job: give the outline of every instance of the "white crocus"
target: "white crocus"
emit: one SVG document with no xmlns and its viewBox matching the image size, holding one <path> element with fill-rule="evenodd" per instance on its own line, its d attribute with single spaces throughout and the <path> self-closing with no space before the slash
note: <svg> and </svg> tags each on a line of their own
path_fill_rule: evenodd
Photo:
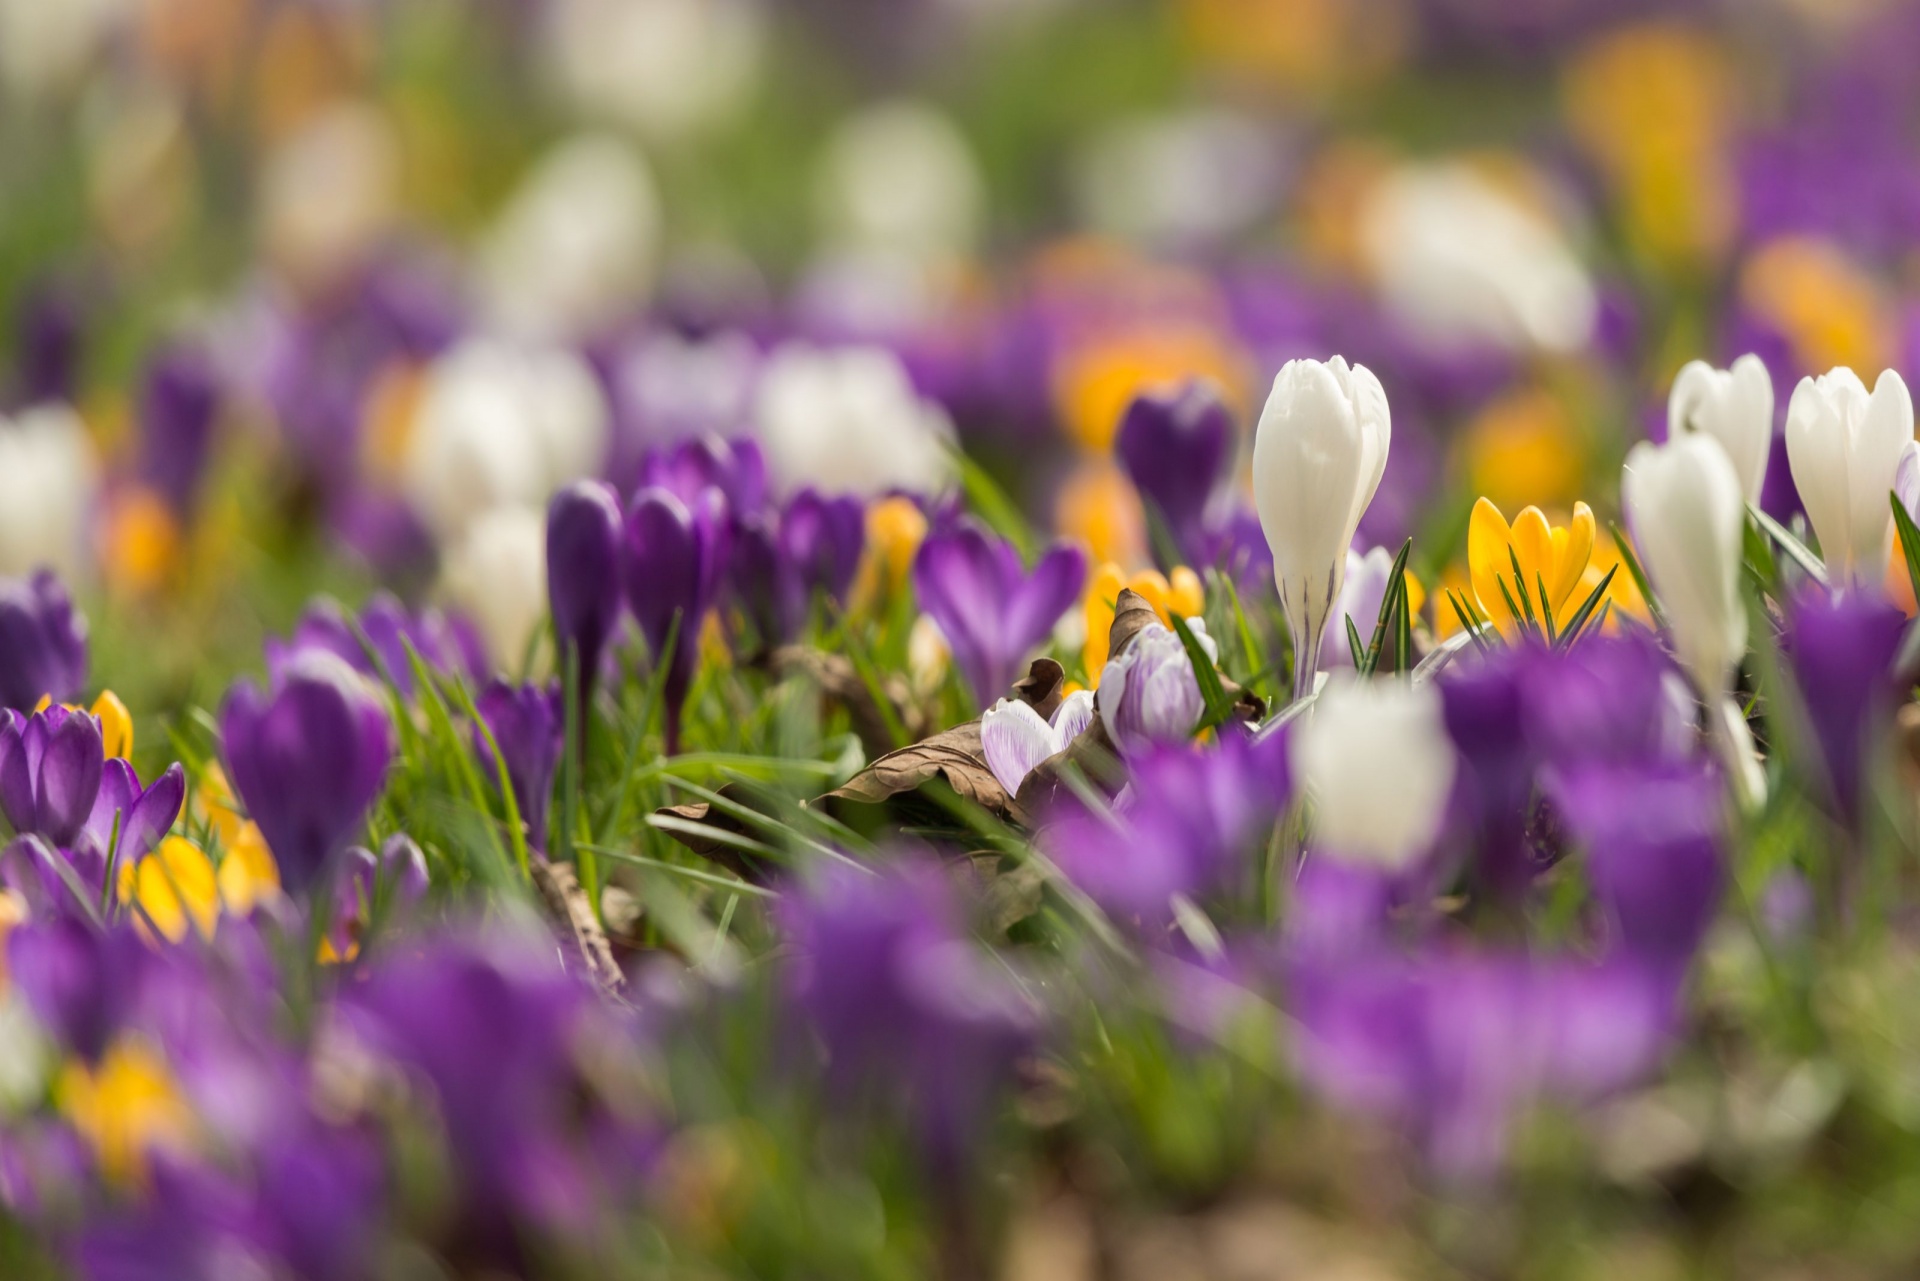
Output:
<svg viewBox="0 0 1920 1281">
<path fill-rule="evenodd" d="M 497 327 L 516 336 L 546 342 L 578 341 L 598 334 L 643 304 L 652 286 L 663 220 L 660 198 L 650 171 L 633 148 L 613 136 L 589 135 L 566 141 L 541 160 L 514 196 L 482 246 L 481 270 L 488 314 Z"/>
<path fill-rule="evenodd" d="M 477 517 L 499 507 L 516 505 L 538 510 L 561 485 L 594 473 L 602 463 L 610 434 L 609 413 L 599 382 L 583 360 L 569 352 L 525 350 L 491 340 L 469 340 L 440 357 L 430 372 L 403 456 L 401 482 L 410 504 L 441 542 L 453 541 Z"/>
<path fill-rule="evenodd" d="M 650 138 L 665 141 L 686 140 L 734 117 L 748 104 L 762 77 L 771 25 L 769 7 L 760 0 L 557 0 L 546 7 L 545 34 L 549 69 L 559 88 L 587 113 L 635 128 Z"/>
<path fill-rule="evenodd" d="M 1749 624 L 1739 590 L 1746 516 L 1738 475 L 1724 450 L 1706 436 L 1690 432 L 1659 446 L 1645 441 L 1628 453 L 1621 484 L 1622 502 L 1639 557 L 1665 615 L 1677 656 L 1708 706 L 1715 742 L 1744 800 L 1756 804 L 1764 793 L 1764 781 L 1745 720 L 1729 692 L 1736 666 L 1745 650 Z"/>
<path fill-rule="evenodd" d="M 1514 350 L 1577 351 L 1591 339 L 1598 317 L 1598 297 L 1586 270 L 1551 219 L 1467 163 L 1411 164 L 1381 180 L 1361 216 L 1361 240 L 1386 308 L 1414 335 L 1437 349 L 1489 344 Z"/>
<path fill-rule="evenodd" d="M 754 425 L 776 483 L 786 492 L 808 486 L 872 497 L 894 489 L 923 492 L 943 489 L 952 476 L 952 423 L 940 405 L 919 397 L 898 357 L 883 348 L 861 346 L 826 349 L 792 343 L 774 350 L 763 369 L 754 404 Z"/>
<path fill-rule="evenodd" d="M 1276 582 L 1294 639 L 1296 696 L 1311 692 L 1323 628 L 1343 586 L 1347 555 L 1361 517 L 1374 496 L 1384 472 L 1392 435 L 1387 398 L 1377 378 L 1365 367 L 1336 356 L 1329 361 L 1293 360 L 1280 369 L 1258 424 L 1253 453 L 1253 485 L 1256 508 L 1273 557 Z"/>
<path fill-rule="evenodd" d="M 95 451 L 81 418 L 67 405 L 50 403 L 34 407 L 9 420 L 0 416 L 0 576 L 16 577 L 49 567 L 70 581 L 84 570 L 88 524 L 97 492 L 99 468 Z"/>
<path fill-rule="evenodd" d="M 843 121 L 829 141 L 816 176 L 815 201 L 823 234 L 831 244 L 894 252 L 916 260 L 966 254 L 974 248 L 983 220 L 986 187 L 970 146 L 953 122 L 935 107 L 908 99 L 868 107 Z"/>
<path fill-rule="evenodd" d="M 469 616 L 479 630 L 495 672 L 519 675 L 546 616 L 547 598 L 544 515 L 536 508 L 508 507 L 494 510 L 475 520 L 445 554 L 440 587 L 448 602 Z M 535 654 L 536 674 L 549 666 L 546 653 Z"/>
<path fill-rule="evenodd" d="M 1669 435 L 1686 431 L 1698 432 L 1719 442 L 1733 464 L 1746 503 L 1759 504 L 1771 451 L 1775 400 L 1772 379 L 1760 357 L 1750 353 L 1740 357 L 1726 370 L 1717 369 L 1700 360 L 1691 361 L 1678 372 L 1671 387 L 1668 412 Z"/>
<path fill-rule="evenodd" d="M 1890 554 L 1893 526 L 1889 500 L 1903 450 L 1914 438 L 1914 412 L 1910 394 L 1900 375 L 1890 369 L 1882 372 L 1871 394 L 1853 371 L 1841 366 L 1818 378 L 1803 378 L 1791 395 L 1786 418 L 1786 442 L 1794 482 L 1820 544 L 1835 589 L 1854 587 L 1875 590 L 1882 583 Z"/>
<path fill-rule="evenodd" d="M 1457 770 L 1457 756 L 1445 729 L 1439 691 L 1430 684 L 1349 679 L 1329 684 L 1307 719 L 1294 729 L 1289 745 L 1291 765 L 1313 804 L 1312 847 L 1326 855 L 1396 869 L 1406 867 L 1432 844 Z"/>
<path fill-rule="evenodd" d="M 1002 699 L 983 714 L 980 729 L 983 753 L 990 769 L 1009 796 L 1015 796 L 1026 777 L 1044 761 L 1066 749 L 1091 722 L 1094 714 L 1094 697 L 1091 691 L 1079 690 L 1064 698 L 1050 720 L 1042 718 L 1034 707 L 1025 701 Z"/>
</svg>

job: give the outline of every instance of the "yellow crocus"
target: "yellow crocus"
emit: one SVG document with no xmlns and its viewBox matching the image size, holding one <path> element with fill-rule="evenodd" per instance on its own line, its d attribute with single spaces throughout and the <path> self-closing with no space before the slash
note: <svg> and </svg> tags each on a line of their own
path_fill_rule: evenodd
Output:
<svg viewBox="0 0 1920 1281">
<path fill-rule="evenodd" d="M 217 924 L 221 903 L 220 879 L 210 859 L 200 847 L 182 836 L 168 836 L 149 855 L 120 865 L 118 891 L 121 903 L 139 909 L 135 924 L 151 942 L 154 931 L 173 944 L 183 940 L 191 927 L 201 938 L 211 937 Z"/>
<path fill-rule="evenodd" d="M 1110 654 L 1110 635 L 1117 599 L 1123 589 L 1130 589 L 1142 596 L 1169 627 L 1175 612 L 1184 619 L 1200 614 L 1204 606 L 1204 594 L 1200 578 L 1192 569 L 1184 566 L 1176 567 L 1169 578 L 1154 570 L 1144 570 L 1129 578 L 1113 562 L 1101 563 L 1092 576 L 1084 598 L 1083 609 L 1086 628 L 1083 657 L 1089 687 L 1096 688 Z"/>
<path fill-rule="evenodd" d="M 1510 526 L 1497 506 L 1484 496 L 1477 502 L 1470 519 L 1468 542 L 1469 572 L 1474 593 L 1481 609 L 1504 634 L 1512 634 L 1520 626 L 1506 602 L 1509 594 L 1524 617 L 1529 602 L 1537 624 L 1544 630 L 1546 613 L 1550 611 L 1557 624 L 1566 621 L 1578 602 L 1572 600 L 1592 557 L 1597 527 L 1589 506 L 1576 502 L 1571 520 L 1566 526 L 1552 527 L 1538 507 L 1526 507 Z M 1521 587 L 1515 584 L 1515 561 L 1525 580 Z"/>
<path fill-rule="evenodd" d="M 55 1102 L 96 1155 L 110 1183 L 138 1184 L 145 1176 L 148 1155 L 157 1150 L 182 1148 L 190 1145 L 195 1127 L 193 1114 L 160 1053 L 142 1041 L 123 1038 L 113 1043 L 96 1068 L 74 1060 L 61 1070 L 55 1084 Z"/>
<path fill-rule="evenodd" d="M 237 917 L 248 916 L 257 905 L 278 895 L 281 887 L 276 864 L 257 827 L 249 822 L 240 827 L 236 841 L 224 848 L 218 871 L 219 898 L 227 914 Z"/>
<path fill-rule="evenodd" d="M 159 494 L 142 487 L 131 487 L 109 503 L 105 525 L 103 556 L 105 576 L 116 589 L 133 596 L 149 595 L 161 588 L 175 573 L 181 561 L 185 542 L 180 525 L 172 509 Z"/>
<path fill-rule="evenodd" d="M 918 504 L 904 496 L 893 496 L 874 502 L 867 510 L 865 523 L 866 545 L 852 594 L 855 609 L 868 609 L 885 594 L 898 594 L 903 591 L 917 552 L 928 531 L 928 520 Z"/>
<path fill-rule="evenodd" d="M 75 704 L 62 704 L 71 711 L 86 711 L 100 722 L 104 757 L 130 759 L 133 746 L 133 726 L 130 712 L 122 700 L 112 690 L 103 690 L 90 708 L 83 709 Z M 45 711 L 52 703 L 50 695 L 43 695 L 34 711 Z"/>
</svg>

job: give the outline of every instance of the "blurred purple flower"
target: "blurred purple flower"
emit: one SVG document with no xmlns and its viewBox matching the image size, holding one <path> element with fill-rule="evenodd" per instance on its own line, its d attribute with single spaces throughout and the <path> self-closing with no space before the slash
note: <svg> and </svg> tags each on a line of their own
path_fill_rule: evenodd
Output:
<svg viewBox="0 0 1920 1281">
<path fill-rule="evenodd" d="M 796 954 L 787 978 L 792 999 L 826 1051 L 829 1083 L 842 1106 L 882 1099 L 912 1126 L 936 1175 L 950 1180 L 961 1173 L 1011 1075 L 1013 1064 L 1037 1031 L 1035 1012 L 1021 992 L 976 948 L 964 932 L 951 886 L 938 865 L 909 856 L 870 871 L 836 864 L 780 904 L 781 925 Z"/>
<path fill-rule="evenodd" d="M 41 570 L 28 579 L 0 579 L 0 706 L 26 712 L 34 708 L 42 697 L 50 697 L 57 703 L 78 697 L 86 682 L 88 622 L 74 607 L 65 587 L 51 571 Z"/>
<path fill-rule="evenodd" d="M 137 1004 L 150 952 L 130 926 L 103 928 L 71 912 L 35 918 L 9 932 L 5 945 L 9 980 L 23 994 L 33 1012 L 61 1044 L 89 1063 L 96 1063 Z"/>
<path fill-rule="evenodd" d="M 476 708 L 503 756 L 514 799 L 531 845 L 544 851 L 547 844 L 547 824 L 555 769 L 564 747 L 564 695 L 559 687 L 530 684 L 517 687 L 495 679 L 476 700 Z M 490 779 L 497 770 L 492 751 L 476 726 L 474 747 Z"/>
<path fill-rule="evenodd" d="M 249 680 L 231 687 L 219 718 L 229 778 L 272 851 L 288 891 L 299 896 L 323 878 L 333 857 L 350 843 L 380 792 L 393 751 L 393 728 L 385 707 L 357 673 L 332 654 L 309 652 L 293 656 L 265 694 Z"/>
<path fill-rule="evenodd" d="M 1782 643 L 1813 730 L 1828 798 L 1841 820 L 1857 831 L 1863 819 L 1868 757 L 1885 738 L 1902 686 L 1894 667 L 1907 621 L 1899 609 L 1882 600 L 1852 593 L 1836 602 L 1816 591 L 1803 597 L 1792 609 Z"/>
<path fill-rule="evenodd" d="M 947 528 L 932 533 L 923 542 L 912 567 L 912 581 L 922 609 L 940 626 L 977 705 L 989 705 L 1009 690 L 1029 652 L 1047 638 L 1061 615 L 1077 601 L 1086 576 L 1086 557 L 1078 548 L 1058 543 L 1043 554 L 1030 573 L 1023 568 L 1018 550 L 966 517 Z"/>
<path fill-rule="evenodd" d="M 616 491 L 603 481 L 583 480 L 559 490 L 547 508 L 546 553 L 549 602 L 556 634 L 564 655 L 570 648 L 578 653 L 579 706 L 583 713 L 589 705 L 607 643 L 620 620 L 623 605 L 620 564 L 624 520 Z"/>
<path fill-rule="evenodd" d="M 489 670 L 478 637 L 467 620 L 432 609 L 411 613 L 390 593 L 378 593 L 355 620 L 335 601 L 324 597 L 310 603 L 287 640 L 269 637 L 264 648 L 270 678 L 277 681 L 295 660 L 310 650 L 332 654 L 369 679 L 390 681 L 403 698 L 411 700 L 415 691 L 415 677 L 409 647 L 430 670 L 475 681 Z"/>
<path fill-rule="evenodd" d="M 334 883 L 335 902 L 328 924 L 328 935 L 337 956 L 355 956 L 372 925 L 409 912 L 426 896 L 430 881 L 424 855 L 417 843 L 403 833 L 395 833 L 384 842 L 378 855 L 362 846 L 351 847 L 342 855 L 340 873 Z"/>
<path fill-rule="evenodd" d="M 1115 441 L 1116 454 L 1141 495 L 1164 522 L 1186 564 L 1195 563 L 1210 506 L 1228 479 L 1237 443 L 1234 419 L 1218 388 L 1208 381 L 1193 379 L 1174 387 L 1149 389 L 1138 394 L 1124 412 Z"/>
<path fill-rule="evenodd" d="M 190 342 L 165 346 L 147 361 L 137 416 L 141 435 L 139 470 L 142 480 L 164 499 L 176 517 L 183 520 L 190 515 L 207 463 L 220 405 L 221 387 L 215 367 L 205 351 Z"/>
<path fill-rule="evenodd" d="M 15 402 L 21 409 L 48 402 L 72 402 L 79 390 L 79 376 L 85 338 L 85 307 L 79 291 L 63 281 L 42 281 L 25 292 L 15 312 Z"/>
<path fill-rule="evenodd" d="M 16 833 L 39 835 L 55 846 L 69 846 L 85 825 L 100 791 L 104 762 L 101 729 L 95 717 L 58 704 L 27 716 L 11 709 L 0 710 L 0 807 Z"/>
<path fill-rule="evenodd" d="M 647 458 L 641 468 L 640 488 L 656 487 L 667 491 L 691 508 L 707 489 L 716 489 L 725 497 L 729 510 L 739 517 L 764 510 L 769 499 L 766 465 L 759 443 L 748 437 L 726 439 L 706 434 L 656 451 Z"/>
<path fill-rule="evenodd" d="M 653 661 L 659 663 L 672 637 L 672 654 L 663 686 L 666 749 L 669 755 L 679 751 L 681 716 L 699 658 L 702 628 L 722 581 L 729 553 L 727 501 L 717 488 L 701 489 L 688 504 L 664 488 L 650 487 L 636 493 L 626 514 L 622 571 L 628 604 L 646 640 Z"/>
</svg>

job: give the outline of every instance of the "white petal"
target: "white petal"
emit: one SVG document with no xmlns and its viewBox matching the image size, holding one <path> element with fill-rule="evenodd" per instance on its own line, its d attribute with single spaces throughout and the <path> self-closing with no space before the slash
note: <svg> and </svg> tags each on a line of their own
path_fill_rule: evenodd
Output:
<svg viewBox="0 0 1920 1281">
<path fill-rule="evenodd" d="M 1790 399 L 1786 423 L 1786 441 L 1792 477 L 1822 552 L 1837 577 L 1847 572 L 1852 562 L 1846 431 L 1841 407 L 1831 393 L 1838 375 L 1851 372 L 1837 369 L 1819 381 L 1804 376 Z"/>
<path fill-rule="evenodd" d="M 1020 784 L 1034 768 L 1058 750 L 1053 730 L 1031 705 L 1023 701 L 1002 699 L 983 714 L 981 725 L 982 749 L 990 769 L 1010 797 L 1017 794 Z"/>
<path fill-rule="evenodd" d="M 1057 750 L 1063 750 L 1086 729 L 1091 722 L 1095 713 L 1095 700 L 1093 692 L 1088 690 L 1077 690 L 1065 697 L 1052 718 L 1051 725 Z"/>
</svg>

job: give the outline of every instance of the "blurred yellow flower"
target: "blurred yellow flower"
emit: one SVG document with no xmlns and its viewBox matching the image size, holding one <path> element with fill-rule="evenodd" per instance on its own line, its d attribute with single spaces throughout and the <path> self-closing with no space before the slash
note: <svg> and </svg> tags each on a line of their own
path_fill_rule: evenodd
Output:
<svg viewBox="0 0 1920 1281">
<path fill-rule="evenodd" d="M 1145 515 L 1139 495 L 1120 467 L 1108 457 L 1086 459 L 1068 476 L 1055 501 L 1055 526 L 1062 536 L 1085 544 L 1094 562 L 1133 563 L 1143 559 L 1146 547 Z"/>
<path fill-rule="evenodd" d="M 113 498 L 108 505 L 104 538 L 104 571 L 109 583 L 118 591 L 133 596 L 150 595 L 170 581 L 180 563 L 183 547 L 182 532 L 170 506 L 157 494 L 145 487 L 133 486 Z"/>
<path fill-rule="evenodd" d="M 1394 0 L 1182 0 L 1180 15 L 1187 38 L 1201 59 L 1242 78 L 1248 86 L 1269 91 L 1276 89 L 1319 95 L 1378 76 L 1401 62 L 1411 29 L 1405 5 Z"/>
<path fill-rule="evenodd" d="M 1668 267 L 1717 258 L 1730 242 L 1735 220 L 1735 182 L 1727 146 L 1732 107 L 1732 80 L 1722 48 L 1692 25 L 1653 20 L 1623 28 L 1586 46 L 1568 65 L 1562 84 L 1564 108 L 1572 133 L 1593 158 L 1618 198 L 1627 241 L 1641 256 Z"/>
<path fill-rule="evenodd" d="M 1569 525 L 1553 527 L 1538 507 L 1526 507 L 1510 526 L 1497 506 L 1483 496 L 1475 505 L 1470 520 L 1468 538 L 1469 569 L 1474 595 L 1483 613 L 1505 634 L 1512 635 L 1520 625 L 1506 603 L 1509 594 L 1524 618 L 1529 602 L 1535 619 L 1544 632 L 1542 596 L 1557 625 L 1569 617 L 1568 604 L 1590 563 L 1596 536 L 1596 521 L 1586 503 L 1576 503 Z M 1515 585 L 1514 561 L 1524 577 L 1524 587 Z"/>
<path fill-rule="evenodd" d="M 1110 636 L 1117 599 L 1123 589 L 1130 589 L 1143 596 L 1168 627 L 1175 613 L 1183 619 L 1199 615 L 1204 607 L 1204 592 L 1200 578 L 1190 567 L 1176 567 L 1169 578 L 1150 568 L 1127 578 L 1116 563 L 1101 563 L 1091 577 L 1083 602 L 1086 636 L 1082 653 L 1088 688 L 1097 688 L 1110 654 Z"/>
<path fill-rule="evenodd" d="M 1893 324 L 1888 303 L 1874 280 L 1833 244 L 1817 237 L 1776 238 L 1749 257 L 1741 274 L 1740 290 L 1743 301 L 1788 338 L 1801 365 L 1816 372 L 1839 366 L 1876 371 L 1891 361 Z"/>
<path fill-rule="evenodd" d="M 227 914 L 238 917 L 247 916 L 262 902 L 277 896 L 281 888 L 276 864 L 257 827 L 247 822 L 240 830 L 236 841 L 224 847 L 218 872 L 219 897 Z"/>
<path fill-rule="evenodd" d="M 866 545 L 852 596 L 856 608 L 868 608 L 884 594 L 897 594 L 904 590 L 915 557 L 928 529 L 927 518 L 917 503 L 905 496 L 893 496 L 873 502 L 866 511 Z"/>
<path fill-rule="evenodd" d="M 1562 401 L 1542 389 L 1526 388 L 1504 394 L 1487 406 L 1464 434 L 1459 446 L 1470 491 L 1484 495 L 1501 507 L 1529 501 L 1560 507 L 1572 501 L 1580 488 L 1584 467 L 1584 444 Z"/>
<path fill-rule="evenodd" d="M 117 894 L 123 904 L 136 909 L 135 924 L 151 942 L 154 931 L 173 944 L 184 940 L 190 928 L 204 939 L 213 936 L 221 908 L 220 882 L 212 862 L 200 847 L 182 836 L 168 836 L 151 852 L 138 860 L 120 864 Z"/>
<path fill-rule="evenodd" d="M 96 1068 L 74 1059 L 63 1067 L 53 1087 L 56 1104 L 95 1153 L 108 1180 L 123 1185 L 137 1185 L 144 1179 L 149 1155 L 157 1150 L 181 1149 L 191 1144 L 196 1126 L 193 1115 L 160 1053 L 143 1041 L 121 1037 L 108 1050 Z"/>
</svg>

